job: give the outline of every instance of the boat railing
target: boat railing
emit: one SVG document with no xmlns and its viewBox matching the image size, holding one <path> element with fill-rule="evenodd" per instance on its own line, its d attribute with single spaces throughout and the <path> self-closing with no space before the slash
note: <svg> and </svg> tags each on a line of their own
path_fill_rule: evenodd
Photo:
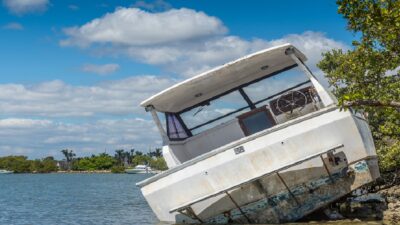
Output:
<svg viewBox="0 0 400 225">
<path fill-rule="evenodd" d="M 283 178 L 280 174 L 281 171 L 285 170 L 303 163 L 304 162 L 316 158 L 320 158 L 323 164 L 323 166 L 332 183 L 334 182 L 331 172 L 323 159 L 323 155 L 328 153 L 332 153 L 339 149 L 345 146 L 341 144 L 336 146 L 335 146 L 321 152 L 311 155 L 296 162 L 281 167 L 277 169 L 267 173 L 260 176 L 255 177 L 235 185 L 228 187 L 223 190 L 218 191 L 214 193 L 201 197 L 177 207 L 170 210 L 170 213 L 178 212 L 193 219 L 203 223 L 203 222 L 196 214 L 192 208 L 193 205 L 219 195 L 224 194 L 227 196 L 239 211 L 248 221 L 249 223 L 251 222 L 247 216 L 242 210 L 235 200 L 229 193 L 229 191 L 236 189 L 253 182 L 261 178 L 276 174 L 280 181 L 288 192 L 298 205 L 300 205 L 300 203 L 287 184 Z"/>
</svg>

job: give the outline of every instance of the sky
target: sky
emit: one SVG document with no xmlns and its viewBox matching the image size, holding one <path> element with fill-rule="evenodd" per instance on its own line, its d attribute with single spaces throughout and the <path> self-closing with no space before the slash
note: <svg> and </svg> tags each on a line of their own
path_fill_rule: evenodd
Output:
<svg viewBox="0 0 400 225">
<path fill-rule="evenodd" d="M 41 158 L 51 155 L 62 159 L 60 151 L 65 148 L 72 149 L 79 157 L 104 152 L 113 154 L 116 149 L 133 149 L 145 151 L 161 146 L 161 139 L 151 118 L 139 105 L 142 100 L 178 82 L 204 71 L 251 53 L 270 47 L 290 42 L 306 54 L 309 59 L 306 63 L 326 85 L 322 73 L 316 66 L 322 53 L 334 49 L 349 49 L 355 34 L 346 30 L 346 22 L 338 13 L 334 1 L 303 1 L 289 0 L 273 1 L 255 0 L 249 1 L 213 0 L 139 0 L 0 0 L 0 156 L 11 155 L 26 155 L 30 158 Z"/>
</svg>

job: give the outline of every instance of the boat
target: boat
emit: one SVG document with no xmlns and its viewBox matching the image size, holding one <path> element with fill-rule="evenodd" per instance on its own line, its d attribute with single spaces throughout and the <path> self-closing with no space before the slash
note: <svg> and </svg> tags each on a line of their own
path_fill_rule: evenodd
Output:
<svg viewBox="0 0 400 225">
<path fill-rule="evenodd" d="M 150 166 L 144 165 L 139 165 L 135 166 L 135 167 L 131 169 L 127 169 L 126 168 L 125 173 L 132 174 L 142 174 L 153 173 L 153 171 Z"/>
<path fill-rule="evenodd" d="M 163 142 L 162 153 L 169 169 L 136 184 L 160 221 L 176 223 L 239 224 L 262 223 L 284 223 L 298 220 L 311 213 L 328 205 L 356 189 L 376 180 L 380 175 L 374 143 L 367 121 L 359 111 L 339 109 L 334 96 L 321 83 L 306 65 L 306 56 L 294 46 L 289 43 L 257 52 L 228 63 L 178 83 L 145 100 L 141 104 L 151 115 L 161 135 Z M 165 121 L 159 115 L 165 114 Z"/>
<path fill-rule="evenodd" d="M 15 173 L 13 171 L 2 169 L 0 169 L 0 174 L 10 174 Z"/>
</svg>

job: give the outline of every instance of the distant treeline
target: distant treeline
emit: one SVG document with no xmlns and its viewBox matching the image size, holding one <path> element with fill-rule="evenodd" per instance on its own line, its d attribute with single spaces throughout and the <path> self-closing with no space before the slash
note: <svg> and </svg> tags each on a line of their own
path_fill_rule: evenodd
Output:
<svg viewBox="0 0 400 225">
<path fill-rule="evenodd" d="M 0 169 L 4 169 L 13 171 L 16 173 L 25 173 L 34 172 L 41 173 L 54 172 L 58 170 L 57 163 L 57 161 L 52 157 L 47 157 L 43 159 L 31 160 L 27 160 L 29 159 L 25 156 L 8 156 L 4 157 L 0 157 Z"/>
<path fill-rule="evenodd" d="M 140 164 L 148 165 L 156 170 L 166 170 L 167 168 L 166 164 L 163 158 L 162 159 L 161 149 L 156 149 L 146 154 L 140 151 L 136 151 L 133 149 L 129 151 L 126 151 L 122 149 L 116 150 L 114 156 L 104 153 L 87 157 L 74 157 L 76 156 L 73 150 L 65 149 L 61 151 L 64 155 L 66 159 L 59 161 L 55 160 L 54 157 L 50 156 L 42 159 L 30 160 L 25 156 L 12 156 L 0 157 L 0 169 L 4 169 L 13 171 L 16 173 L 45 173 L 56 172 L 60 170 L 65 171 L 88 171 L 111 170 L 111 172 L 118 173 L 123 172 L 127 168 L 133 167 Z"/>
</svg>

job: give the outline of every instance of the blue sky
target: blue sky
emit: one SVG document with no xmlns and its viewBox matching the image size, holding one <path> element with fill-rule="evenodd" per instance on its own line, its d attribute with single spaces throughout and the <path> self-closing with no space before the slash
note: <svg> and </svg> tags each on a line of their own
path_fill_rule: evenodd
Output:
<svg viewBox="0 0 400 225">
<path fill-rule="evenodd" d="M 106 150 L 110 153 L 117 148 L 135 148 L 145 150 L 159 146 L 160 139 L 149 117 L 137 106 L 141 100 L 178 81 L 220 64 L 261 49 L 290 41 L 305 52 L 310 59 L 308 64 L 316 73 L 320 74 L 315 65 L 320 58 L 321 52 L 334 48 L 348 48 L 354 35 L 346 30 L 346 22 L 338 13 L 334 1 L 230 1 L 226 0 L 212 1 L 178 1 L 80 0 L 2 0 L 0 10 L 0 91 L 0 133 L 4 138 L 0 142 L 0 155 L 24 154 L 36 159 L 50 154 L 60 157 L 59 151 L 64 148 L 71 148 L 81 156 Z M 149 131 L 146 136 L 142 130 Z"/>
</svg>

